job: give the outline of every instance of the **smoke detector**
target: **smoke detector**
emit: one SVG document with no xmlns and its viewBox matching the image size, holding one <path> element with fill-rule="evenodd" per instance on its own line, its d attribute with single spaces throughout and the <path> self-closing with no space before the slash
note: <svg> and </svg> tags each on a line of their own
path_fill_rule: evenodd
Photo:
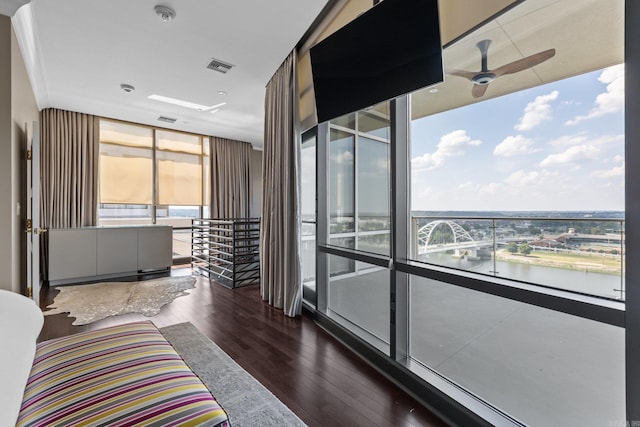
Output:
<svg viewBox="0 0 640 427">
<path fill-rule="evenodd" d="M 128 93 L 134 92 L 135 91 L 135 87 L 129 84 L 121 84 L 120 86 L 122 90 Z"/>
<path fill-rule="evenodd" d="M 154 7 L 154 9 L 155 13 L 161 18 L 163 22 L 168 22 L 175 18 L 176 15 L 174 10 L 167 6 L 158 5 Z"/>
</svg>

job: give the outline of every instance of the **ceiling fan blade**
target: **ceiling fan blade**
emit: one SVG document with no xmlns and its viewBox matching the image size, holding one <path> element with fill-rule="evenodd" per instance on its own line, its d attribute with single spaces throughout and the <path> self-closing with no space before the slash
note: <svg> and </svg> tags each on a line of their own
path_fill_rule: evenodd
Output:
<svg viewBox="0 0 640 427">
<path fill-rule="evenodd" d="M 470 80 L 477 74 L 477 72 L 473 72 L 462 70 L 453 69 L 450 69 L 446 70 L 446 74 L 462 77 L 467 79 Z"/>
<path fill-rule="evenodd" d="M 472 89 L 472 95 L 475 99 L 476 98 L 482 97 L 485 93 L 489 85 L 487 84 L 482 85 L 476 84 L 475 83 Z"/>
<path fill-rule="evenodd" d="M 535 66 L 549 59 L 554 56 L 556 52 L 555 49 L 549 49 L 510 63 L 502 66 L 492 71 L 497 77 L 503 75 L 516 73 Z"/>
</svg>

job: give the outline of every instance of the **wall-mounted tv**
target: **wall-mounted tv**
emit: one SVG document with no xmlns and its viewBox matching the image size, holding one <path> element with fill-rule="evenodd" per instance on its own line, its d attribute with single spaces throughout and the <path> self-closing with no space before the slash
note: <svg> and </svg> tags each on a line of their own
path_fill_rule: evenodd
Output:
<svg viewBox="0 0 640 427">
<path fill-rule="evenodd" d="M 324 122 L 340 116 L 416 90 L 443 81 L 442 47 L 441 43 L 437 0 L 384 0 L 311 48 L 310 52 L 318 122 Z"/>
</svg>

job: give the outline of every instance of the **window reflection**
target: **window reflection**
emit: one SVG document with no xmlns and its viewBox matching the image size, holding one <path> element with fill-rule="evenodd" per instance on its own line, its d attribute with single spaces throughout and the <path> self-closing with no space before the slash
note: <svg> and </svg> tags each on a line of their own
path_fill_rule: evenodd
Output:
<svg viewBox="0 0 640 427">
<path fill-rule="evenodd" d="M 415 361 L 436 371 L 528 425 L 558 425 L 605 426 L 612 420 L 625 419 L 624 329 L 436 281 L 414 276 L 410 280 L 410 316 L 409 325 L 410 357 Z"/>
<path fill-rule="evenodd" d="M 337 234 L 355 231 L 354 216 L 355 201 L 354 198 L 354 164 L 355 152 L 354 145 L 355 137 L 348 133 L 332 129 L 330 136 L 330 143 L 329 152 L 330 158 L 329 171 L 329 198 L 330 220 L 330 234 Z"/>
<path fill-rule="evenodd" d="M 341 274 L 332 275 L 329 284 L 328 314 L 338 322 L 375 347 L 387 354 L 389 353 L 389 309 L 390 294 L 389 290 L 390 270 L 362 263 L 359 273 L 348 274 L 344 266 L 351 265 L 355 261 L 345 258 L 332 255 L 329 258 L 329 267 L 332 272 L 340 271 Z"/>
<path fill-rule="evenodd" d="M 390 160 L 389 139 L 390 122 L 388 114 L 389 103 L 385 102 L 364 111 L 339 118 L 331 122 L 329 149 L 329 202 L 330 216 L 329 230 L 331 236 L 352 237 L 348 241 L 351 249 L 385 255 L 389 255 L 390 211 Z M 341 240 L 331 239 L 333 245 L 341 245 Z M 346 131 L 347 126 L 354 131 Z"/>
</svg>

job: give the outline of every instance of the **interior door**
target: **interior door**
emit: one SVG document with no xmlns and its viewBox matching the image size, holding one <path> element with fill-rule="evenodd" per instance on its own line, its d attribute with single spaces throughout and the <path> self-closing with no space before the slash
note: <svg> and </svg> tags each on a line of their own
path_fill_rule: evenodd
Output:
<svg viewBox="0 0 640 427">
<path fill-rule="evenodd" d="M 39 306 L 40 286 L 40 234 L 42 231 L 40 228 L 40 210 L 39 202 L 40 198 L 39 147 L 39 127 L 38 122 L 34 122 L 31 127 L 27 126 L 27 154 L 26 158 L 27 166 L 27 218 L 26 222 L 27 244 L 27 293 Z"/>
</svg>

